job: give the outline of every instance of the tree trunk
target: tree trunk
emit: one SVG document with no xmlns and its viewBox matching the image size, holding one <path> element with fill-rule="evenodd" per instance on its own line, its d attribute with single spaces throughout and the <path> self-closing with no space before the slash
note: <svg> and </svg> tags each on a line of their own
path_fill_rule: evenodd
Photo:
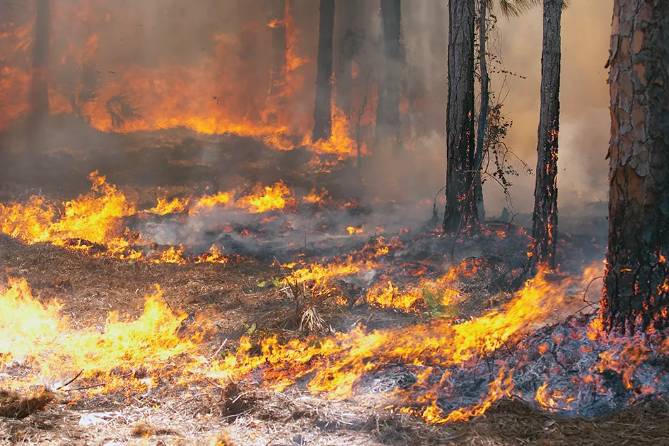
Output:
<svg viewBox="0 0 669 446">
<path fill-rule="evenodd" d="M 271 80 L 269 96 L 272 97 L 281 94 L 282 87 L 285 80 L 285 68 L 286 46 L 287 41 L 286 36 L 286 25 L 285 21 L 286 7 L 285 0 L 275 0 L 271 2 L 271 12 L 272 16 L 270 22 L 272 42 L 272 55 Z"/>
<path fill-rule="evenodd" d="M 667 262 L 669 254 L 669 4 L 666 0 L 615 0 L 609 76 L 611 99 L 612 133 L 608 155 L 610 162 L 609 236 L 605 285 L 606 289 L 602 307 L 608 329 L 627 331 L 652 327 L 659 329 L 667 327 L 669 319 L 669 268 Z"/>
<path fill-rule="evenodd" d="M 400 150 L 400 103 L 402 86 L 403 56 L 401 37 L 401 0 L 381 0 L 381 11 L 384 47 L 384 71 L 380 89 L 377 111 L 376 134 L 377 145 L 384 146 L 389 145 L 396 151 Z"/>
<path fill-rule="evenodd" d="M 479 58 L 481 90 L 480 99 L 480 105 L 477 134 L 476 139 L 476 157 L 475 188 L 478 216 L 480 221 L 485 221 L 485 211 L 483 197 L 481 171 L 483 162 L 485 138 L 486 134 L 489 109 L 489 88 L 490 80 L 487 65 L 487 56 L 486 52 L 487 42 L 487 12 L 488 0 L 479 0 L 479 15 L 478 19 L 479 37 Z"/>
<path fill-rule="evenodd" d="M 49 57 L 51 13 L 50 8 L 50 0 L 36 0 L 36 16 L 34 28 L 33 58 L 32 63 L 32 77 L 30 93 L 30 97 L 31 111 L 29 121 L 29 131 L 33 131 L 38 128 L 49 113 L 48 80 L 48 61 Z"/>
<path fill-rule="evenodd" d="M 538 135 L 537 161 L 533 226 L 534 245 L 531 259 L 533 265 L 542 264 L 552 268 L 556 268 L 556 248 L 558 223 L 557 194 L 557 168 L 560 104 L 559 99 L 561 64 L 561 18 L 564 0 L 544 0 L 543 25 L 543 40 L 540 119 Z"/>
<path fill-rule="evenodd" d="M 447 153 L 446 204 L 443 226 L 446 232 L 454 232 L 466 229 L 475 228 L 478 224 L 474 182 L 475 174 L 474 103 L 474 35 L 475 9 L 474 0 L 449 1 L 448 87 L 447 134 Z"/>
<path fill-rule="evenodd" d="M 333 56 L 333 41 L 335 9 L 335 0 L 320 0 L 319 36 L 317 66 L 316 101 L 314 115 L 314 126 L 312 136 L 312 141 L 325 140 L 331 136 L 332 119 L 331 114 L 332 90 Z"/>
<path fill-rule="evenodd" d="M 343 2 L 338 5 L 335 19 L 336 25 L 335 35 L 339 37 L 335 45 L 336 56 L 335 61 L 335 70 L 337 106 L 349 117 L 353 114 L 352 105 L 355 93 L 354 92 L 353 64 L 362 49 L 366 37 L 364 20 L 366 11 L 365 6 L 358 2 Z"/>
</svg>

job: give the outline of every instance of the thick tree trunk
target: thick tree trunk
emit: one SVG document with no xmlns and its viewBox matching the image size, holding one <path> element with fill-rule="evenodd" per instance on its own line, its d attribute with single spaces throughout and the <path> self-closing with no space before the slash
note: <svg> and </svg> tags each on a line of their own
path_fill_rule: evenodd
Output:
<svg viewBox="0 0 669 446">
<path fill-rule="evenodd" d="M 402 87 L 403 59 L 404 61 L 401 38 L 401 0 L 381 0 L 381 12 L 384 47 L 384 71 L 379 94 L 379 100 L 377 110 L 376 135 L 377 145 L 384 146 L 390 145 L 396 151 L 401 149 L 400 142 L 400 103 Z"/>
<path fill-rule="evenodd" d="M 487 28 L 488 0 L 479 0 L 479 15 L 478 19 L 479 37 L 479 58 L 481 90 L 480 95 L 480 106 L 476 139 L 476 157 L 475 188 L 478 216 L 480 221 L 485 221 L 485 214 L 483 196 L 481 172 L 483 162 L 485 138 L 486 134 L 489 109 L 489 88 L 490 80 L 487 65 Z"/>
<path fill-rule="evenodd" d="M 333 41 L 335 10 L 335 0 L 320 0 L 319 37 L 317 64 L 316 99 L 314 115 L 314 126 L 312 136 L 312 141 L 325 140 L 331 136 L 332 119 L 331 114 L 332 90 L 333 56 Z"/>
<path fill-rule="evenodd" d="M 365 6 L 357 2 L 344 2 L 337 5 L 335 35 L 339 36 L 335 46 L 336 55 L 335 60 L 336 95 L 338 107 L 348 116 L 352 116 L 353 90 L 354 83 L 353 72 L 353 63 L 361 50 L 365 39 L 365 25 L 363 21 L 365 14 Z"/>
<path fill-rule="evenodd" d="M 271 97 L 281 94 L 282 87 L 285 80 L 285 69 L 286 47 L 287 42 L 286 35 L 286 25 L 285 21 L 286 7 L 285 0 L 273 0 L 271 3 L 271 12 L 272 16 L 270 20 L 272 43 L 272 55 L 271 82 L 269 96 Z"/>
<path fill-rule="evenodd" d="M 667 327 L 669 319 L 669 204 L 669 3 L 665 0 L 615 0 L 609 76 L 611 99 L 612 131 L 609 151 L 610 171 L 609 239 L 605 285 L 606 291 L 602 307 L 608 328 L 627 331 L 652 326 L 658 329 Z"/>
<path fill-rule="evenodd" d="M 533 226 L 534 247 L 532 253 L 532 263 L 546 265 L 552 268 L 556 268 L 556 252 L 558 221 L 557 197 L 557 170 L 560 103 L 559 99 L 561 64 L 561 18 L 564 0 L 544 0 L 543 25 L 543 40 L 540 119 L 538 135 L 537 161 Z"/>
<path fill-rule="evenodd" d="M 474 0 L 449 1 L 448 87 L 447 122 L 447 153 L 446 206 L 444 218 L 444 231 L 451 232 L 473 228 L 478 225 L 474 184 L 475 174 L 474 103 L 474 35 L 475 9 Z"/>
<path fill-rule="evenodd" d="M 32 62 L 32 79 L 30 93 L 31 115 L 30 113 L 29 131 L 34 131 L 49 114 L 48 79 L 48 61 L 49 57 L 51 13 L 50 6 L 50 0 L 36 0 L 36 18 L 34 28 L 33 59 Z"/>
</svg>

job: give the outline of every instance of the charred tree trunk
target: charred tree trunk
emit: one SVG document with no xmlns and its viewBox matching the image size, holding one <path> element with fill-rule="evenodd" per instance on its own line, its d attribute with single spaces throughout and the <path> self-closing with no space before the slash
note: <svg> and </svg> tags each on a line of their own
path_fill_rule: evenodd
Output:
<svg viewBox="0 0 669 446">
<path fill-rule="evenodd" d="M 533 219 L 533 233 L 534 243 L 531 260 L 533 265 L 542 264 L 552 268 L 556 268 L 556 249 L 558 221 L 557 196 L 557 170 L 560 103 L 559 99 L 561 64 L 561 18 L 564 0 L 544 0 L 543 23 L 543 40 L 540 119 L 538 135 L 538 156 L 536 172 L 535 199 Z"/>
<path fill-rule="evenodd" d="M 353 114 L 352 105 L 354 97 L 354 86 L 353 65 L 363 46 L 365 39 L 365 25 L 363 21 L 366 12 L 365 6 L 358 2 L 342 2 L 338 6 L 335 20 L 338 28 L 334 34 L 340 36 L 335 46 L 336 50 L 335 66 L 336 92 L 337 104 L 348 117 Z"/>
<path fill-rule="evenodd" d="M 479 37 L 479 56 L 480 78 L 481 89 L 480 96 L 480 106 L 476 139 L 476 157 L 475 188 L 477 207 L 480 222 L 485 220 L 485 209 L 484 207 L 481 172 L 483 160 L 485 139 L 487 128 L 490 96 L 489 89 L 490 79 L 487 64 L 487 28 L 488 0 L 479 0 L 479 15 L 478 19 Z"/>
<path fill-rule="evenodd" d="M 286 47 L 287 42 L 286 35 L 286 25 L 285 20 L 286 8 L 286 4 L 285 0 L 275 0 L 271 2 L 272 8 L 272 16 L 270 22 L 272 42 L 272 61 L 271 74 L 270 97 L 281 94 L 281 90 L 284 82 L 285 69 Z"/>
<path fill-rule="evenodd" d="M 384 46 L 384 72 L 380 90 L 377 111 L 376 134 L 377 145 L 391 145 L 396 152 L 401 149 L 400 142 L 400 104 L 402 85 L 403 59 L 404 61 L 401 38 L 401 0 L 381 0 L 381 10 Z"/>
<path fill-rule="evenodd" d="M 474 99 L 474 33 L 475 11 L 474 0 L 449 1 L 448 87 L 447 134 L 447 153 L 446 204 L 443 227 L 446 232 L 454 232 L 464 229 L 473 228 L 478 225 L 474 182 L 475 176 Z"/>
<path fill-rule="evenodd" d="M 658 329 L 666 328 L 669 320 L 669 194 L 669 3 L 665 0 L 615 0 L 609 76 L 611 99 L 612 131 L 609 152 L 610 174 L 609 235 L 605 285 L 606 291 L 602 307 L 608 328 L 626 331 L 652 326 Z"/>
<path fill-rule="evenodd" d="M 51 13 L 50 8 L 50 0 L 36 0 L 36 17 L 34 31 L 34 35 L 32 67 L 32 78 L 30 92 L 30 99 L 31 111 L 28 124 L 28 131 L 33 132 L 39 128 L 49 113 L 48 80 L 48 61 L 49 57 Z"/>
<path fill-rule="evenodd" d="M 320 0 L 319 36 L 317 66 L 316 97 L 314 116 L 314 126 L 312 136 L 312 141 L 325 140 L 331 136 L 332 119 L 331 115 L 333 59 L 333 43 L 335 8 L 335 0 Z"/>
</svg>

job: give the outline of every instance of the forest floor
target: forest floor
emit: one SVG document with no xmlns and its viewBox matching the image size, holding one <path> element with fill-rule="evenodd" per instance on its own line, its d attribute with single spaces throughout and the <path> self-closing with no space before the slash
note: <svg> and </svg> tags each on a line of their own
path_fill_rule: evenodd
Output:
<svg viewBox="0 0 669 446">
<path fill-rule="evenodd" d="M 313 395 L 296 385 L 281 393 L 245 384 L 222 387 L 211 382 L 159 386 L 143 394 L 113 394 L 82 398 L 69 391 L 57 391 L 46 407 L 22 419 L 0 418 L 0 444 L 119 445 L 123 444 L 160 445 L 183 444 L 272 445 L 413 445 L 419 444 L 488 445 L 516 445 L 531 444 L 564 445 L 661 444 L 669 443 L 669 409 L 659 402 L 645 404 L 603 419 L 562 418 L 539 412 L 517 401 L 501 401 L 483 416 L 468 422 L 437 426 L 425 424 L 422 420 L 383 409 L 374 396 L 333 401 Z M 47 245 L 27 246 L 2 236 L 0 243 L 1 279 L 19 276 L 28 278 L 33 291 L 42 301 L 58 297 L 63 305 L 63 311 L 76 326 L 100 326 L 111 309 L 126 315 L 136 315 L 142 310 L 144 295 L 157 283 L 163 288 L 165 299 L 181 311 L 206 315 L 215 319 L 220 332 L 203 347 L 206 351 L 223 353 L 235 348 L 236 340 L 254 325 L 259 333 L 280 332 L 286 315 L 291 311 L 292 303 L 275 291 L 257 286 L 277 274 L 272 266 L 248 260 L 232 265 L 155 265 L 94 258 Z M 366 308 L 366 320 L 397 318 L 396 323 L 411 323 L 411 317 Z M 349 321 L 359 315 L 340 314 L 329 316 Z M 221 352 L 221 339 L 231 340 Z M 0 396 L 0 406 L 9 403 Z"/>
<path fill-rule="evenodd" d="M 301 383 L 279 392 L 246 382 L 224 384 L 204 379 L 184 381 L 170 377 L 143 391 L 119 388 L 109 393 L 88 393 L 82 380 L 50 393 L 20 417 L 2 417 L 24 402 L 0 387 L 0 444 L 113 445 L 346 445 L 568 445 L 669 444 L 669 409 L 661 402 L 645 403 L 604 418 L 593 419 L 557 417 L 515 400 L 501 400 L 482 416 L 466 422 L 435 426 L 391 408 L 381 393 L 367 392 L 339 401 L 310 393 Z M 102 329 L 110 311 L 118 311 L 123 319 L 131 319 L 142 313 L 146 296 L 159 285 L 171 310 L 190 315 L 187 321 L 205 321 L 217 329 L 204 338 L 200 352 L 207 358 L 221 358 L 236 351 L 242 335 L 256 340 L 273 335 L 288 339 L 302 336 L 295 327 L 295 302 L 274 286 L 267 286 L 283 273 L 268 254 L 256 261 L 249 255 L 228 264 L 159 264 L 99 258 L 45 244 L 27 245 L 0 235 L 0 285 L 12 277 L 25 278 L 40 302 L 58 299 L 72 327 Z M 59 149 L 39 157 L 0 152 L 0 202 L 25 201 L 29 195 L 46 191 L 49 195 L 67 200 L 90 189 L 86 176 L 95 169 L 108 176 L 109 182 L 134 189 L 180 187 L 187 191 L 222 191 L 244 184 L 270 184 L 279 180 L 308 191 L 315 185 L 325 187 L 333 197 L 351 198 L 364 189 L 359 171 L 352 167 L 314 172 L 308 151 L 276 152 L 246 138 L 226 137 L 210 142 L 178 136 L 155 142 L 155 136 L 127 138 L 93 133 L 84 138 L 79 135 L 50 143 Z M 361 322 L 368 328 L 409 325 L 424 321 L 424 316 L 373 308 L 365 304 L 335 308 L 323 315 L 329 325 L 344 333 Z M 604 217 L 570 222 L 588 234 L 578 237 L 561 236 L 573 252 L 574 265 L 562 264 L 570 272 L 578 271 L 588 262 L 602 258 Z M 421 236 L 408 240 L 407 257 L 418 265 L 425 259 L 440 263 L 449 244 Z M 525 255 L 526 240 L 508 240 L 488 246 L 486 254 L 507 266 Z M 442 173 L 436 168 L 428 172 L 407 172 L 408 180 L 396 178 L 399 191 L 412 180 Z M 395 273 L 403 268 L 391 261 L 385 264 Z M 473 253 L 461 252 L 462 256 L 483 255 L 476 245 Z M 341 247 L 333 245 L 329 253 L 338 255 Z M 13 379 L 0 373 L 0 383 Z M 593 228 L 600 232 L 595 238 L 590 234 Z M 387 218 L 383 207 L 376 212 Z"/>
</svg>

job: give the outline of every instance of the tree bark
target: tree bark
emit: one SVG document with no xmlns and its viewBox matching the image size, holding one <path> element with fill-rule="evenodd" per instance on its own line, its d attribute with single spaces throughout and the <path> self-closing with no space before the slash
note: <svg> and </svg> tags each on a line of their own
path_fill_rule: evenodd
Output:
<svg viewBox="0 0 669 446">
<path fill-rule="evenodd" d="M 396 151 L 401 150 L 400 139 L 400 104 L 402 85 L 403 59 L 404 61 L 401 38 L 401 0 L 381 0 L 381 12 L 384 47 L 384 72 L 379 95 L 377 111 L 376 134 L 377 145 L 385 146 L 390 145 Z"/>
<path fill-rule="evenodd" d="M 489 108 L 489 88 L 490 80 L 487 65 L 487 28 L 488 0 L 479 0 L 479 15 L 478 19 L 479 37 L 479 56 L 480 78 L 481 89 L 480 96 L 480 106 L 476 139 L 476 157 L 475 188 L 478 216 L 480 221 L 485 221 L 485 212 L 483 196 L 481 172 L 483 160 L 485 139 L 487 127 Z"/>
<path fill-rule="evenodd" d="M 331 135 L 332 120 L 331 115 L 333 60 L 333 43 L 335 8 L 335 0 L 320 0 L 319 37 L 317 64 L 316 99 L 314 115 L 314 126 L 312 134 L 312 141 L 327 140 Z"/>
<path fill-rule="evenodd" d="M 446 205 L 443 225 L 445 232 L 453 232 L 473 228 L 478 225 L 478 218 L 474 188 L 475 170 L 474 103 L 474 35 L 475 9 L 474 0 L 449 1 L 448 87 L 447 134 L 447 158 Z"/>
<path fill-rule="evenodd" d="M 531 258 L 533 265 L 542 264 L 552 268 L 556 268 L 556 252 L 558 221 L 557 194 L 557 172 L 560 104 L 559 98 L 561 65 L 561 19 L 564 0 L 544 0 L 543 23 L 543 39 L 540 120 L 538 134 L 537 162 L 534 211 L 533 216 L 533 231 L 534 245 Z"/>
<path fill-rule="evenodd" d="M 666 329 L 669 318 L 669 270 L 667 262 L 669 255 L 669 3 L 665 0 L 615 0 L 609 75 L 611 99 L 612 133 L 608 155 L 610 165 L 609 236 L 605 284 L 606 288 L 602 306 L 607 328 L 631 332 L 638 328 Z"/>
<path fill-rule="evenodd" d="M 32 77 L 30 93 L 30 99 L 31 109 L 29 127 L 29 131 L 35 130 L 49 114 L 48 79 L 48 61 L 49 57 L 51 13 L 50 0 L 36 0 L 36 18 L 34 28 L 34 35 L 32 67 Z"/>
</svg>

